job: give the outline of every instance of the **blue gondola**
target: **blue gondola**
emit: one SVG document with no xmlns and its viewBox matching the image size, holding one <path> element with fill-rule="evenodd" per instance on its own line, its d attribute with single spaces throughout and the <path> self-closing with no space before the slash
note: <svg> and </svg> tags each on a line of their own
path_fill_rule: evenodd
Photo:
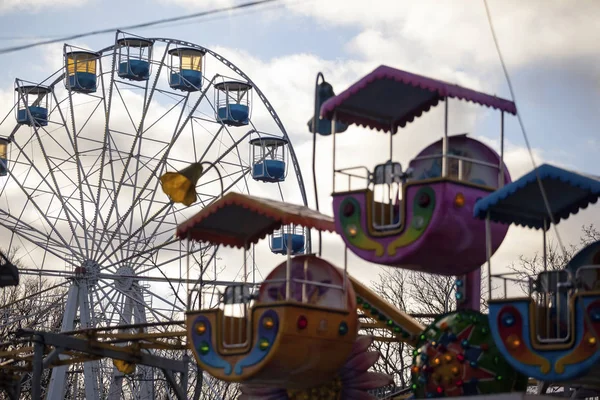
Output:
<svg viewBox="0 0 600 400">
<path fill-rule="evenodd" d="M 217 109 L 217 120 L 229 126 L 239 126 L 248 125 L 251 111 L 250 93 L 252 86 L 248 83 L 236 81 L 220 82 L 214 85 L 215 89 Z"/>
<path fill-rule="evenodd" d="M 265 136 L 250 139 L 252 154 L 252 176 L 254 180 L 265 182 L 281 182 L 285 180 L 287 173 L 285 148 L 288 143 L 287 139 L 279 137 Z"/>
<path fill-rule="evenodd" d="M 15 86 L 15 91 L 16 115 L 17 123 L 32 126 L 48 126 L 49 93 L 53 90 L 49 87 L 40 85 L 22 85 L 21 81 L 17 80 Z"/>
<path fill-rule="evenodd" d="M 81 93 L 94 93 L 97 89 L 97 77 L 96 73 L 97 69 L 97 62 L 100 56 L 98 53 L 83 51 L 73 51 L 69 52 L 65 52 L 65 66 L 66 74 L 65 85 L 70 91 Z"/>
<path fill-rule="evenodd" d="M 151 65 L 153 42 L 150 40 L 138 38 L 122 38 L 117 40 L 118 58 L 118 76 L 129 80 L 140 81 L 148 80 L 151 72 Z"/>
<path fill-rule="evenodd" d="M 303 253 L 305 249 L 305 237 L 303 227 L 284 226 L 278 231 L 274 232 L 271 238 L 271 251 L 276 254 L 284 255 L 288 253 L 288 247 L 291 243 L 290 250 L 291 256 Z"/>
<path fill-rule="evenodd" d="M 171 88 L 178 90 L 190 92 L 197 91 L 202 88 L 202 84 L 203 58 L 206 51 L 192 48 L 176 48 L 169 51 L 171 58 L 171 71 L 169 77 L 169 84 Z"/>
</svg>

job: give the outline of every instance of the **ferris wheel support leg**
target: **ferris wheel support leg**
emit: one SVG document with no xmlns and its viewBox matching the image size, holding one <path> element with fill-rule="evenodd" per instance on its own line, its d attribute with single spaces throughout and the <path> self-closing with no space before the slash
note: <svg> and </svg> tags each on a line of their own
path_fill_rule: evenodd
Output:
<svg viewBox="0 0 600 400">
<path fill-rule="evenodd" d="M 88 361 L 83 364 L 86 400 L 95 400 L 99 399 L 99 390 L 98 379 L 100 370 L 99 369 L 98 361 Z M 92 318 L 92 308 L 89 303 L 90 298 L 88 288 L 87 281 L 82 281 L 79 285 L 80 320 L 81 328 L 93 328 L 94 324 Z"/>
<path fill-rule="evenodd" d="M 144 366 L 138 365 L 139 373 L 141 378 L 138 387 L 139 395 L 136 399 L 145 400 L 150 400 L 154 399 L 154 392 L 153 394 L 154 369 L 148 366 Z M 131 294 L 134 299 L 136 299 L 133 306 L 134 318 L 135 324 L 144 324 L 148 323 L 144 304 L 146 304 L 139 283 L 135 283 L 131 289 Z M 148 303 L 147 307 L 152 307 L 152 305 Z"/>
<path fill-rule="evenodd" d="M 74 330 L 74 323 L 79 304 L 79 286 L 74 283 L 69 289 L 66 302 L 65 309 L 62 322 L 61 331 L 65 332 Z M 61 366 L 52 369 L 52 371 L 47 394 L 47 400 L 63 400 L 65 396 L 67 366 Z"/>
<path fill-rule="evenodd" d="M 111 378 L 111 382 L 108 395 L 107 400 L 117 400 L 121 399 L 121 394 L 123 382 L 124 374 L 119 371 L 116 367 L 113 367 L 113 372 Z M 133 300 L 129 297 L 125 297 L 124 303 L 123 310 L 120 314 L 120 324 L 125 326 L 131 324 L 133 316 Z M 120 332 L 124 333 L 128 331 L 121 329 Z M 119 344 L 120 346 L 125 344 Z"/>
</svg>

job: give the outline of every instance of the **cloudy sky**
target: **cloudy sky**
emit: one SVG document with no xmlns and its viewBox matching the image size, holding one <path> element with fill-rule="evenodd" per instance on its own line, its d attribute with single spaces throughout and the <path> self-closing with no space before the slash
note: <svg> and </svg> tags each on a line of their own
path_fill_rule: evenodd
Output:
<svg viewBox="0 0 600 400">
<path fill-rule="evenodd" d="M 288 0 L 251 11 L 237 12 L 202 20 L 141 29 L 134 32 L 145 37 L 165 37 L 186 40 L 212 49 L 230 59 L 260 87 L 280 115 L 294 145 L 306 183 L 311 182 L 311 138 L 306 127 L 311 111 L 315 75 L 321 70 L 338 93 L 381 64 L 403 69 L 460 84 L 506 98 L 510 95 L 493 42 L 482 1 L 442 0 L 403 1 L 397 0 L 310 0 L 298 1 Z M 593 0 L 579 0 L 575 8 L 572 2 L 541 0 L 488 0 L 500 44 L 517 95 L 517 106 L 526 126 L 536 162 L 549 162 L 600 176 L 597 158 L 600 148 L 600 112 L 600 56 L 597 50 L 598 35 L 595 23 L 600 17 L 600 4 Z M 158 0 L 136 1 L 96 0 L 3 0 L 0 4 L 0 48 L 98 29 L 117 27 L 239 3 L 235 0 Z M 0 104 L 8 113 L 14 77 L 40 82 L 61 66 L 62 45 L 58 44 L 0 55 Z M 498 148 L 499 115 L 487 109 L 450 102 L 450 133 L 467 132 Z M 429 143 L 439 139 L 443 132 L 442 110 L 434 110 L 398 134 L 394 141 L 395 157 L 404 165 Z M 365 155 L 360 162 L 370 167 L 381 161 L 376 152 L 388 143 L 385 135 L 353 127 L 340 140 L 339 165 L 351 166 L 357 162 L 353 153 L 359 148 Z M 495 264 L 500 269 L 522 254 L 531 254 L 541 247 L 541 234 L 512 226 L 508 236 L 495 258 Z M 515 118 L 510 116 L 506 123 L 507 163 L 514 179 L 532 168 L 522 133 Z M 319 142 L 318 161 L 321 205 L 325 212 L 330 213 L 330 141 L 322 138 Z M 558 225 L 564 243 L 578 242 L 580 225 L 600 222 L 597 205 Z M 90 49 L 101 49 L 113 43 L 114 33 L 80 39 L 74 43 Z M 339 238 L 327 236 L 323 255 L 339 262 L 342 249 Z M 351 259 L 350 271 L 370 280 L 380 268 Z M 266 261 L 261 270 L 266 273 L 276 261 L 264 254 Z M 312 207 L 314 195 L 311 185 L 307 185 Z M 291 190 L 289 196 L 294 202 L 300 199 Z"/>
</svg>

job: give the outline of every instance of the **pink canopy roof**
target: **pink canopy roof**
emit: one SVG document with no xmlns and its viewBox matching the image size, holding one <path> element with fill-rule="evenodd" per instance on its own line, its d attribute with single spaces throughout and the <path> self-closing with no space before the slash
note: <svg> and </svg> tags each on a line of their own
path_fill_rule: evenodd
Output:
<svg viewBox="0 0 600 400">
<path fill-rule="evenodd" d="M 396 132 L 398 126 L 403 127 L 446 98 L 456 98 L 477 103 L 516 115 L 517 111 L 515 104 L 511 101 L 500 98 L 455 85 L 385 66 L 380 66 L 338 95 L 331 98 L 321 106 L 321 117 L 331 120 L 335 114 L 337 120 L 350 124 L 355 124 L 379 130 Z"/>
</svg>

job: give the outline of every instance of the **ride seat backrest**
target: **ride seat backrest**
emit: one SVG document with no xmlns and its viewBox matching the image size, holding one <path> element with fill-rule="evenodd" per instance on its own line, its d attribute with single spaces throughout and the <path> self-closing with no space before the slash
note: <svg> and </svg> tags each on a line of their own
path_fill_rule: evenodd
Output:
<svg viewBox="0 0 600 400">
<path fill-rule="evenodd" d="M 562 292 L 568 290 L 572 283 L 570 275 L 567 270 L 558 270 L 556 271 L 548 271 L 542 272 L 538 275 L 538 279 L 536 281 L 537 292 Z"/>
<path fill-rule="evenodd" d="M 578 286 L 579 289 L 588 290 L 600 290 L 600 265 L 586 265 L 585 268 L 578 268 L 576 276 L 577 276 Z"/>
<path fill-rule="evenodd" d="M 400 163 L 388 161 L 388 162 L 376 166 L 373 173 L 371 181 L 375 185 L 396 183 L 400 184 L 402 182 L 403 174 L 402 167 Z"/>
<path fill-rule="evenodd" d="M 248 286 L 244 285 L 230 285 L 226 287 L 226 288 L 222 296 L 222 300 L 223 304 L 231 305 L 236 304 L 243 304 L 248 303 L 251 298 L 250 293 Z"/>
</svg>

